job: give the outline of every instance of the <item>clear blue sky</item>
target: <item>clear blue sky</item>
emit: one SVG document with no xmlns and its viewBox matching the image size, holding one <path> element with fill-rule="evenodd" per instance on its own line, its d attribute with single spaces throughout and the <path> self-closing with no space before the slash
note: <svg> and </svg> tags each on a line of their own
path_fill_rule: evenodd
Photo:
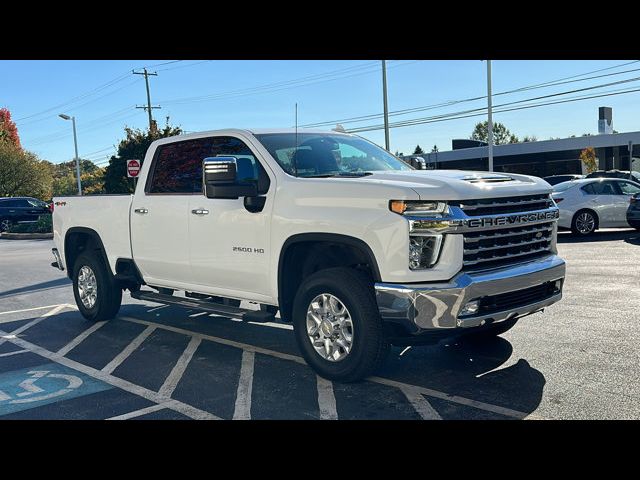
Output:
<svg viewBox="0 0 640 480">
<path fill-rule="evenodd" d="M 299 125 L 382 113 L 380 61 L 173 61 L 146 60 L 132 61 L 0 61 L 0 107 L 8 107 L 16 121 L 23 146 L 54 163 L 71 159 L 74 155 L 71 124 L 57 117 L 58 112 L 76 115 L 80 156 L 102 163 L 115 151 L 115 145 L 123 136 L 123 126 L 147 127 L 147 116 L 144 110 L 133 108 L 146 102 L 143 76 L 130 74 L 132 69 L 148 66 L 159 75 L 150 78 L 152 101 L 163 108 L 152 112 L 160 125 L 168 114 L 172 122 L 189 132 L 230 127 L 290 127 L 294 125 L 294 104 L 298 102 Z M 495 96 L 493 105 L 498 105 L 638 77 L 635 81 L 535 101 L 559 100 L 640 87 L 640 62 L 622 66 L 626 61 L 499 61 L 493 61 L 493 94 L 606 69 L 588 76 L 612 74 L 638 69 L 632 72 Z M 387 61 L 389 111 L 428 106 L 486 95 L 486 63 L 479 61 L 401 61 Z M 517 136 L 534 135 L 540 140 L 597 132 L 597 107 L 613 106 L 613 127 L 620 132 L 640 130 L 640 91 L 619 95 L 494 114 L 494 121 L 503 122 Z M 468 138 L 476 122 L 487 118 L 479 116 L 391 129 L 391 150 L 410 154 L 418 143 L 428 152 L 436 144 L 441 151 L 450 150 L 452 138 Z M 391 122 L 422 118 L 486 107 L 486 98 L 391 117 Z M 384 144 L 383 130 L 360 133 L 380 145 Z M 355 123 L 343 123 L 346 128 L 381 124 L 383 120 L 374 118 Z"/>
</svg>

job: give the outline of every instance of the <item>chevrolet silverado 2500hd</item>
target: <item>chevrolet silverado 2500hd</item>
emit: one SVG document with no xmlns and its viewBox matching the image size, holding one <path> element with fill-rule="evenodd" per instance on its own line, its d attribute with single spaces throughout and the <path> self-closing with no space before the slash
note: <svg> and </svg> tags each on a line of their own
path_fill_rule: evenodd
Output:
<svg viewBox="0 0 640 480">
<path fill-rule="evenodd" d="M 270 322 L 279 309 L 281 321 L 291 322 L 302 356 L 321 376 L 340 381 L 355 381 L 373 372 L 382 362 L 391 345 L 418 345 L 461 334 L 484 336 L 505 332 L 520 318 L 539 311 L 561 299 L 566 264 L 556 255 L 557 208 L 550 196 L 551 186 L 539 178 L 502 173 L 414 169 L 381 148 L 357 136 L 336 132 L 283 130 L 253 131 L 232 129 L 177 136 L 156 141 L 148 148 L 134 194 L 54 198 L 54 266 L 68 271 L 79 310 L 88 320 L 107 320 L 117 315 L 124 289 L 135 298 L 202 309 L 223 316 Z M 240 308 L 241 299 L 260 305 L 260 309 Z"/>
</svg>

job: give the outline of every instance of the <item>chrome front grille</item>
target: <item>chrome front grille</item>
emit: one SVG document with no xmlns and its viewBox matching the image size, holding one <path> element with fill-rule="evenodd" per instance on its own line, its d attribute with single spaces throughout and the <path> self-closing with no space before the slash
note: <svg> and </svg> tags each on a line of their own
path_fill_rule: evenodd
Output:
<svg viewBox="0 0 640 480">
<path fill-rule="evenodd" d="M 475 200 L 465 200 L 448 203 L 451 205 L 459 207 L 466 215 L 471 217 L 487 215 L 492 215 L 514 213 L 523 213 L 541 210 L 549 208 L 553 206 L 553 202 L 549 194 L 540 194 L 536 195 L 531 195 L 514 197 L 496 198 L 481 199 Z"/>
<path fill-rule="evenodd" d="M 490 268 L 519 262 L 545 255 L 551 251 L 552 247 L 554 222 L 546 222 L 533 225 L 529 225 L 484 231 L 464 233 L 464 252 L 463 263 L 464 267 L 472 269 L 477 268 Z"/>
</svg>

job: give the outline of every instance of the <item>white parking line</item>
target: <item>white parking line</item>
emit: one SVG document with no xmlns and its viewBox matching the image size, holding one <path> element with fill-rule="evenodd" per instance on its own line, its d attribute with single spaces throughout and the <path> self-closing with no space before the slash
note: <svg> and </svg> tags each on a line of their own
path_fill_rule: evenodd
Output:
<svg viewBox="0 0 640 480">
<path fill-rule="evenodd" d="M 45 309 L 49 309 L 60 306 L 62 305 L 60 304 L 55 304 L 57 305 L 51 305 L 47 306 L 37 307 L 25 309 L 10 311 L 0 312 L 0 315 L 10 314 L 15 313 L 19 313 L 32 311 Z M 0 323 L 4 323 L 16 321 L 17 320 L 0 320 Z M 66 304 L 62 304 L 64 306 L 68 305 Z"/>
<path fill-rule="evenodd" d="M 134 411 L 124 414 L 116 416 L 106 419 L 107 420 L 126 420 L 134 418 L 165 409 L 165 405 L 161 404 L 157 404 L 145 408 Z"/>
<path fill-rule="evenodd" d="M 250 351 L 244 350 L 242 356 L 242 361 L 239 381 L 238 385 L 234 412 L 233 417 L 234 420 L 251 420 L 251 402 L 254 366 L 255 354 Z"/>
<path fill-rule="evenodd" d="M 220 420 L 220 418 L 210 413 L 179 401 L 162 396 L 158 393 L 101 371 L 85 365 L 65 357 L 58 356 L 57 354 L 20 338 L 15 337 L 8 340 L 12 343 L 59 364 L 63 365 L 126 391 L 147 399 L 157 404 L 161 404 L 165 407 L 179 412 L 194 419 L 203 419 Z M 0 335 L 7 335 L 7 333 L 0 330 Z"/>
<path fill-rule="evenodd" d="M 415 388 L 403 387 L 400 389 L 416 411 L 423 420 L 442 420 L 441 416 L 438 413 L 424 397 Z"/>
<path fill-rule="evenodd" d="M 459 396 L 453 395 L 423 387 L 392 380 L 380 377 L 374 376 L 366 379 L 366 381 L 385 385 L 389 385 L 398 388 L 407 387 L 427 396 L 444 399 L 450 402 L 500 414 L 506 416 L 521 419 L 531 416 L 531 414 L 474 400 Z M 295 362 L 301 364 L 306 365 L 304 359 L 298 356 L 275 351 L 227 339 L 199 333 L 180 328 L 125 316 L 120 317 L 120 319 L 134 323 L 151 326 L 178 333 L 190 336 L 198 336 L 205 340 L 227 345 L 242 349 L 250 352 L 259 353 L 278 358 Z"/>
<path fill-rule="evenodd" d="M 168 307 L 170 305 L 161 305 L 161 306 L 153 308 L 149 310 L 147 310 L 147 313 L 151 312 Z"/>
<path fill-rule="evenodd" d="M 193 336 L 174 367 L 159 390 L 159 394 L 169 397 L 172 395 L 194 354 L 201 342 L 201 339 Z"/>
<path fill-rule="evenodd" d="M 24 349 L 23 350 L 19 350 L 6 353 L 0 354 L 0 358 L 12 356 L 18 354 L 26 353 L 29 351 Z"/>
<path fill-rule="evenodd" d="M 317 375 L 317 380 L 318 402 L 320 414 L 320 419 L 327 420 L 337 420 L 338 418 L 335 395 L 334 395 L 332 382 Z"/>
<path fill-rule="evenodd" d="M 59 350 L 58 350 L 57 354 L 61 356 L 65 356 L 70 351 L 78 345 L 87 338 L 87 337 L 107 323 L 106 321 L 97 322 L 89 328 L 80 334 Z"/>
<path fill-rule="evenodd" d="M 45 319 L 57 313 L 67 306 L 63 304 L 55 307 L 50 310 L 41 316 L 27 323 L 19 328 L 15 330 L 10 333 L 6 333 L 0 336 L 0 345 L 1 345 L 8 340 L 10 340 L 31 327 L 39 323 Z"/>
<path fill-rule="evenodd" d="M 203 315 L 207 315 L 209 313 L 207 312 L 201 312 L 194 314 L 188 316 L 191 318 L 198 317 Z"/>
<path fill-rule="evenodd" d="M 128 346 L 101 370 L 109 375 L 125 360 L 130 356 L 133 351 L 137 349 L 143 342 L 156 328 L 155 326 L 148 326 L 145 330 L 138 335 Z"/>
</svg>

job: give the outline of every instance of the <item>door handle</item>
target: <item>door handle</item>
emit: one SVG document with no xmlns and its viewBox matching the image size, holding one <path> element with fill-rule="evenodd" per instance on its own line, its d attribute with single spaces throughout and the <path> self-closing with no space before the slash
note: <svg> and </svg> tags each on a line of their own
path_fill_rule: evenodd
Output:
<svg viewBox="0 0 640 480">
<path fill-rule="evenodd" d="M 209 214 L 209 210 L 203 209 L 193 209 L 191 212 L 192 214 L 197 215 L 205 215 Z"/>
<path fill-rule="evenodd" d="M 148 213 L 148 209 L 144 208 L 138 208 L 134 209 L 134 212 L 140 214 L 146 214 Z"/>
</svg>

